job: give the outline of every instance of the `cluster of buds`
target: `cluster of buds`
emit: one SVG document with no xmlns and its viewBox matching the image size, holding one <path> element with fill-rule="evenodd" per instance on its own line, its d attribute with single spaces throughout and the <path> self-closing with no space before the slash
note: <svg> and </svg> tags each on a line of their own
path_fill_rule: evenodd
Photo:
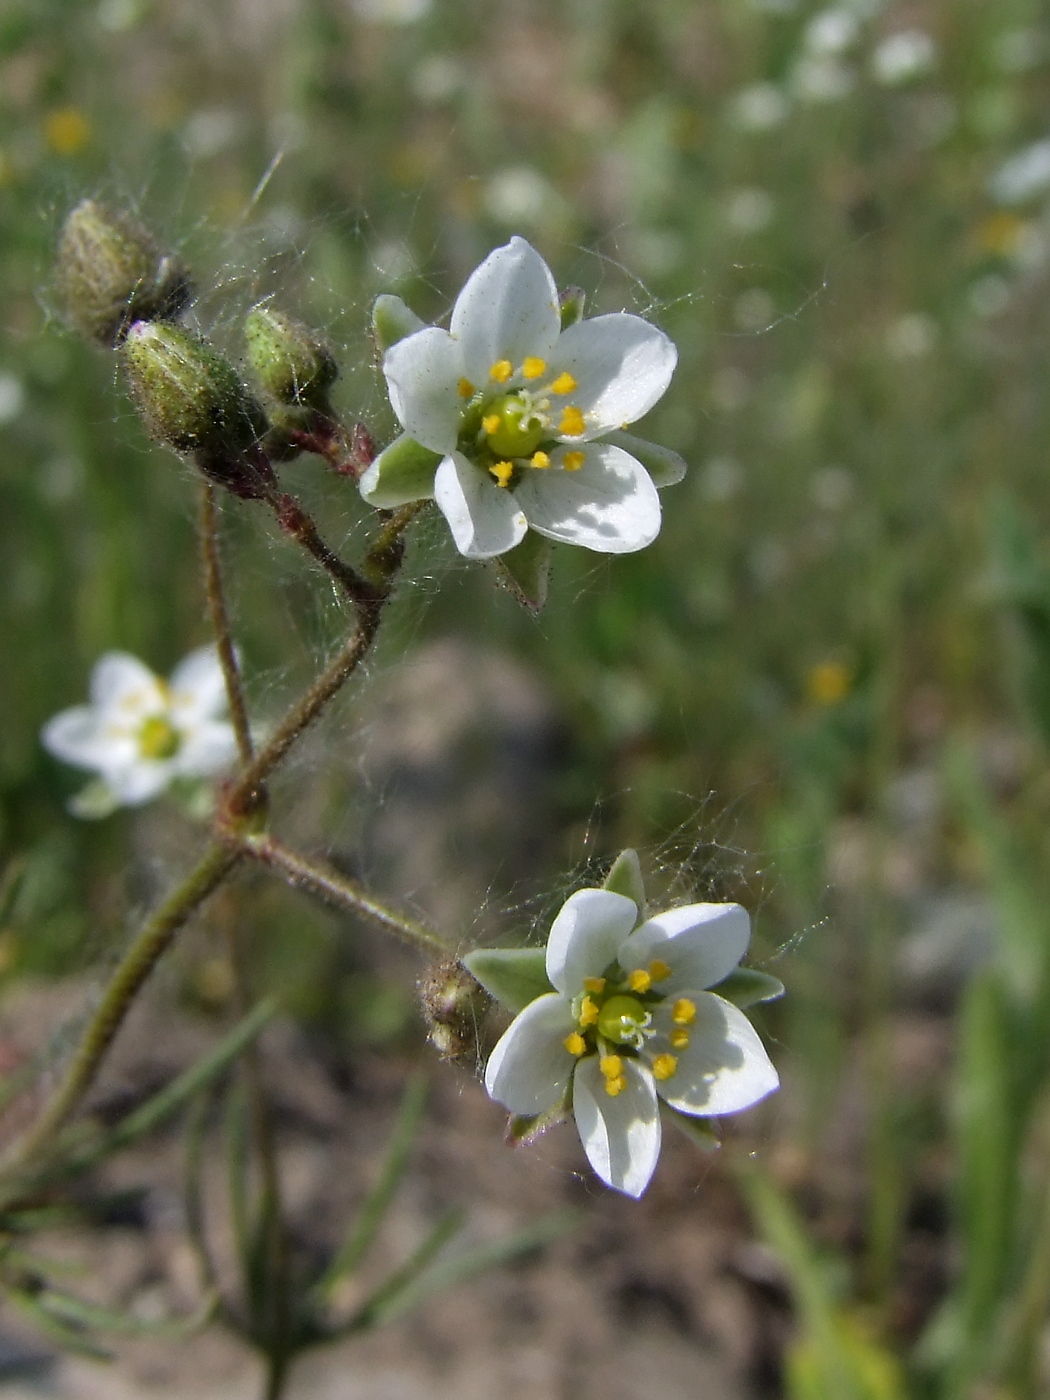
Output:
<svg viewBox="0 0 1050 1400">
<path fill-rule="evenodd" d="M 311 329 L 266 305 L 255 306 L 244 323 L 247 355 L 257 392 L 250 390 L 230 360 L 179 319 L 193 300 L 187 269 L 175 255 L 161 251 L 151 234 L 129 217 L 86 199 L 70 212 L 61 234 L 55 280 L 71 325 L 85 337 L 118 351 L 130 395 L 151 438 L 194 460 L 204 474 L 243 498 L 272 498 L 277 488 L 270 460 L 284 460 L 304 449 L 332 443 L 336 426 L 327 395 L 339 372 L 332 350 Z"/>
<path fill-rule="evenodd" d="M 479 1030 L 491 1000 L 473 975 L 459 961 L 446 961 L 432 968 L 419 984 L 420 1001 L 430 1043 L 444 1059 L 473 1068 L 480 1062 Z"/>
</svg>

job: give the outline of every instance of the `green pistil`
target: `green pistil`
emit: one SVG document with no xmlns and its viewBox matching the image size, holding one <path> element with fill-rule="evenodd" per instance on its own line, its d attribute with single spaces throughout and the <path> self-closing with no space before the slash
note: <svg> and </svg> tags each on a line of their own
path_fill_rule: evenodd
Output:
<svg viewBox="0 0 1050 1400">
<path fill-rule="evenodd" d="M 618 1045 L 637 1044 L 640 1035 L 650 1018 L 642 1002 L 636 996 L 618 994 L 609 998 L 600 1008 L 597 1023 L 598 1034 L 607 1040 Z"/>
<path fill-rule="evenodd" d="M 179 734 L 168 720 L 160 716 L 154 716 L 145 720 L 139 728 L 137 739 L 140 757 L 149 760 L 164 760 L 172 758 L 178 751 L 181 742 Z"/>
<path fill-rule="evenodd" d="M 507 394 L 499 397 L 486 406 L 484 418 L 488 447 L 498 456 L 509 459 L 528 458 L 539 448 L 548 430 L 548 426 L 536 416 L 532 415 L 524 400 L 518 394 Z M 498 426 L 492 426 L 492 419 L 498 419 Z"/>
</svg>

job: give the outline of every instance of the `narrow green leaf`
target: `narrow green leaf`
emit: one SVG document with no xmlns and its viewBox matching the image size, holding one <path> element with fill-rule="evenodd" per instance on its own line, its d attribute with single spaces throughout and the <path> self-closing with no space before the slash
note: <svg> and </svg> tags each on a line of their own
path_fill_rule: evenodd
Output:
<svg viewBox="0 0 1050 1400">
<path fill-rule="evenodd" d="M 520 544 L 492 561 L 503 581 L 522 605 L 535 612 L 541 610 L 546 602 L 554 547 L 552 541 L 530 529 Z"/>
<path fill-rule="evenodd" d="M 621 852 L 614 862 L 603 883 L 603 888 L 631 899 L 636 904 L 638 911 L 636 927 L 646 920 L 646 901 L 644 883 L 639 858 L 635 850 L 628 848 Z"/>
<path fill-rule="evenodd" d="M 546 974 L 545 948 L 476 949 L 462 959 L 463 963 L 485 990 L 504 1006 L 516 1014 L 538 997 L 554 990 Z"/>
<path fill-rule="evenodd" d="M 742 1009 L 760 1003 L 775 1000 L 784 995 L 785 989 L 784 984 L 774 977 L 756 969 L 738 967 L 725 979 L 710 990 Z"/>
<path fill-rule="evenodd" d="M 462 1228 L 465 1212 L 457 1209 L 445 1213 L 406 1263 L 392 1273 L 386 1280 L 338 1331 L 337 1335 L 347 1335 L 372 1329 L 387 1321 L 411 1304 L 405 1302 L 407 1292 L 444 1246 Z"/>
<path fill-rule="evenodd" d="M 54 1342 L 62 1351 L 85 1356 L 93 1360 L 110 1361 L 114 1359 L 113 1353 L 85 1335 L 81 1330 L 53 1316 L 39 1301 L 40 1295 L 15 1289 L 5 1290 L 5 1297 L 21 1310 L 37 1328 Z"/>
<path fill-rule="evenodd" d="M 337 1282 L 356 1268 L 368 1253 L 385 1218 L 394 1195 L 404 1175 L 417 1135 L 426 1099 L 427 1083 L 425 1075 L 417 1074 L 410 1079 L 403 1094 L 398 1116 L 390 1143 L 375 1184 L 362 1206 L 346 1240 L 315 1287 L 320 1295 L 328 1294 Z"/>
<path fill-rule="evenodd" d="M 391 509 L 419 500 L 433 498 L 435 470 L 442 459 L 440 454 L 430 451 L 404 433 L 392 442 L 376 459 L 360 478 L 360 492 L 368 503 L 378 508 Z"/>
<path fill-rule="evenodd" d="M 174 1339 L 184 1338 L 198 1332 L 214 1315 L 217 1299 L 215 1294 L 209 1294 L 192 1314 L 180 1318 L 152 1321 L 137 1318 L 129 1314 L 78 1299 L 74 1296 L 48 1287 L 36 1295 L 36 1302 L 56 1321 L 89 1331 L 106 1332 L 115 1334 L 144 1335 Z"/>
</svg>

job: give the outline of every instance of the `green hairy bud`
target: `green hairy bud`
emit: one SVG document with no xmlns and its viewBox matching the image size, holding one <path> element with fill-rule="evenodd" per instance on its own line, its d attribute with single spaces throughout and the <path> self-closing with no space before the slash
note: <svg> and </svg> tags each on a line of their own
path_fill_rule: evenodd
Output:
<svg viewBox="0 0 1050 1400">
<path fill-rule="evenodd" d="M 233 365 L 194 333 L 179 325 L 154 322 L 138 322 L 129 329 L 121 352 L 128 388 L 150 436 L 182 453 L 202 454 L 206 458 L 235 456 L 254 447 L 267 427 L 266 415 L 242 383 Z"/>
<path fill-rule="evenodd" d="M 73 209 L 62 228 L 54 277 L 71 325 L 87 338 L 111 348 L 121 342 L 133 322 L 175 318 L 190 300 L 191 288 L 185 267 L 177 257 L 163 253 L 148 232 L 127 215 L 116 213 L 91 200 L 84 200 Z"/>
<path fill-rule="evenodd" d="M 249 362 L 261 389 L 269 397 L 283 404 L 307 406 L 325 413 L 328 409 L 327 392 L 338 376 L 339 369 L 331 350 L 319 335 L 301 322 L 267 306 L 257 306 L 248 313 L 244 326 Z"/>
<path fill-rule="evenodd" d="M 420 999 L 430 1042 L 443 1058 L 460 1063 L 476 1064 L 479 1057 L 479 1026 L 488 1002 L 486 993 L 479 983 L 460 962 L 450 961 L 434 967 L 420 984 Z"/>
</svg>

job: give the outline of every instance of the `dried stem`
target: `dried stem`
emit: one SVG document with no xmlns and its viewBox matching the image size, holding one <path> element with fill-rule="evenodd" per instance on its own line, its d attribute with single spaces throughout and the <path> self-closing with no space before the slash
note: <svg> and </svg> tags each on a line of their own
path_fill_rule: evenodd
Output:
<svg viewBox="0 0 1050 1400">
<path fill-rule="evenodd" d="M 428 956 L 448 957 L 450 950 L 440 937 L 426 926 L 391 909 L 360 888 L 355 882 L 326 863 L 304 857 L 268 834 L 242 836 L 240 850 L 283 875 L 292 886 L 306 890 L 328 903 L 368 919 Z"/>
<path fill-rule="evenodd" d="M 224 591 L 218 537 L 218 526 L 215 488 L 206 478 L 201 482 L 199 529 L 201 554 L 208 610 L 224 680 L 230 714 L 242 768 L 251 762 L 253 750 L 246 704 L 230 628 L 229 617 Z"/>
</svg>

